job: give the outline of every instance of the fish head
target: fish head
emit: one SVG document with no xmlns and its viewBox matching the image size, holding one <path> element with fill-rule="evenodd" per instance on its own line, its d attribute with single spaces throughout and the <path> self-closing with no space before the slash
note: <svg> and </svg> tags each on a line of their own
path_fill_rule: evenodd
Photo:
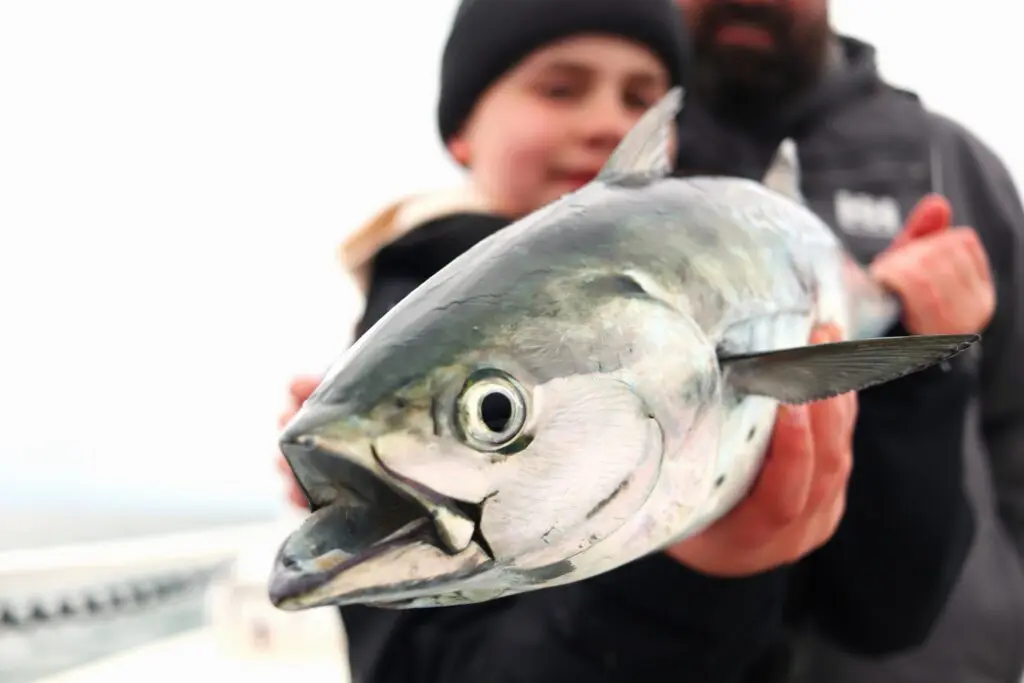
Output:
<svg viewBox="0 0 1024 683">
<path fill-rule="evenodd" d="M 486 238 L 446 266 L 389 311 L 342 356 L 284 430 L 279 444 L 314 513 L 282 544 L 270 580 L 270 600 L 282 610 L 359 603 L 399 608 L 475 602 L 569 580 L 584 573 L 573 560 L 636 520 L 662 472 L 664 444 L 685 432 L 697 414 L 687 390 L 717 372 L 713 353 L 693 319 L 679 312 L 651 278 L 630 270 L 629 248 L 616 224 L 638 219 L 639 195 L 664 181 L 672 164 L 669 141 L 683 93 L 677 87 L 650 109 L 620 144 L 594 182 Z"/>
<path fill-rule="evenodd" d="M 432 605 L 479 601 L 481 595 L 518 592 L 517 584 L 537 586 L 574 572 L 573 558 L 603 540 L 638 513 L 659 475 L 666 429 L 685 430 L 686 416 L 675 413 L 668 428 L 656 418 L 662 403 L 676 399 L 685 386 L 664 387 L 659 378 L 664 357 L 686 355 L 686 344 L 696 330 L 694 323 L 648 293 L 626 272 L 582 258 L 567 258 L 569 240 L 554 229 L 539 239 L 496 235 L 469 259 L 457 262 L 403 300 L 347 351 L 284 430 L 279 443 L 314 512 L 282 545 L 271 581 L 271 600 L 282 609 L 301 609 L 325 604 Z M 496 248 L 506 256 L 497 262 L 487 258 Z"/>
</svg>

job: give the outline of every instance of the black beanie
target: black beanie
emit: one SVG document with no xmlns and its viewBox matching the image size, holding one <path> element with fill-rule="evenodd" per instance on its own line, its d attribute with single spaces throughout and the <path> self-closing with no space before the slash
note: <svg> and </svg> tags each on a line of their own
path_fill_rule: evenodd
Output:
<svg viewBox="0 0 1024 683">
<path fill-rule="evenodd" d="M 458 131 L 483 92 L 535 49 L 562 38 L 583 33 L 602 33 L 624 37 L 648 46 L 667 67 L 673 85 L 687 85 L 688 69 L 688 45 L 683 27 L 681 13 L 672 0 L 463 0 L 457 10 L 443 54 L 438 105 L 438 123 L 442 139 L 445 143 Z"/>
</svg>

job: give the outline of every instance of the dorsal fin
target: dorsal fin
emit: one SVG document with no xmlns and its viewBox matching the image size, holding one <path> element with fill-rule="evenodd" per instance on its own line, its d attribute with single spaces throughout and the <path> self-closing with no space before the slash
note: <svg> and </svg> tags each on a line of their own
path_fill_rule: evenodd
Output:
<svg viewBox="0 0 1024 683">
<path fill-rule="evenodd" d="M 596 179 L 609 184 L 632 184 L 643 183 L 667 176 L 672 170 L 671 140 L 676 117 L 682 108 L 683 98 L 683 89 L 676 85 L 664 97 L 646 111 L 616 148 Z"/>
<path fill-rule="evenodd" d="M 801 173 L 796 144 L 791 138 L 786 138 L 780 144 L 769 167 L 764 176 L 762 183 L 771 189 L 792 199 L 801 204 L 806 204 L 800 188 L 801 182 Z"/>
</svg>

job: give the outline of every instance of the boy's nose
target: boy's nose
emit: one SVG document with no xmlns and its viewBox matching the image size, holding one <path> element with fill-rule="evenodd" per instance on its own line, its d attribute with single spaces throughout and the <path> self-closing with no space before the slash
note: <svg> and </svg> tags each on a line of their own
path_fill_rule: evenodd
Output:
<svg viewBox="0 0 1024 683">
<path fill-rule="evenodd" d="M 584 115 L 585 123 L 584 127 L 585 133 L 584 137 L 587 145 L 610 153 L 621 141 L 637 120 L 635 113 L 629 110 L 619 102 L 603 103 Z"/>
</svg>

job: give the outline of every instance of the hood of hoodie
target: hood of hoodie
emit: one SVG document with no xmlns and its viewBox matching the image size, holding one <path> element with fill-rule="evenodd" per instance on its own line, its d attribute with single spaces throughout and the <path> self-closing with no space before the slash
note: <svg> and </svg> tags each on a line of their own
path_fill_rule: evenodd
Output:
<svg viewBox="0 0 1024 683">
<path fill-rule="evenodd" d="M 466 213 L 489 213 L 489 201 L 473 187 L 467 184 L 459 187 L 405 196 L 387 205 L 348 235 L 339 246 L 339 256 L 343 269 L 353 277 L 360 290 L 365 294 L 369 285 L 370 271 L 373 259 L 379 251 L 422 226 L 450 215 Z"/>
<path fill-rule="evenodd" d="M 869 96 L 882 86 L 883 82 L 877 68 L 876 49 L 868 43 L 851 37 L 835 36 L 830 46 L 830 57 L 824 74 L 816 87 L 777 111 L 767 118 L 767 125 L 785 135 L 799 134 L 800 130 L 819 121 L 833 111 L 848 105 L 852 101 Z"/>
<path fill-rule="evenodd" d="M 815 88 L 779 107 L 757 112 L 757 116 L 741 122 L 731 122 L 716 118 L 698 97 L 688 98 L 680 117 L 677 166 L 680 173 L 717 173 L 759 178 L 784 137 L 800 138 L 801 134 L 837 110 L 849 105 L 853 101 L 870 96 L 884 85 L 878 71 L 875 47 L 865 42 L 848 36 L 835 36 L 830 49 L 829 65 Z"/>
</svg>

